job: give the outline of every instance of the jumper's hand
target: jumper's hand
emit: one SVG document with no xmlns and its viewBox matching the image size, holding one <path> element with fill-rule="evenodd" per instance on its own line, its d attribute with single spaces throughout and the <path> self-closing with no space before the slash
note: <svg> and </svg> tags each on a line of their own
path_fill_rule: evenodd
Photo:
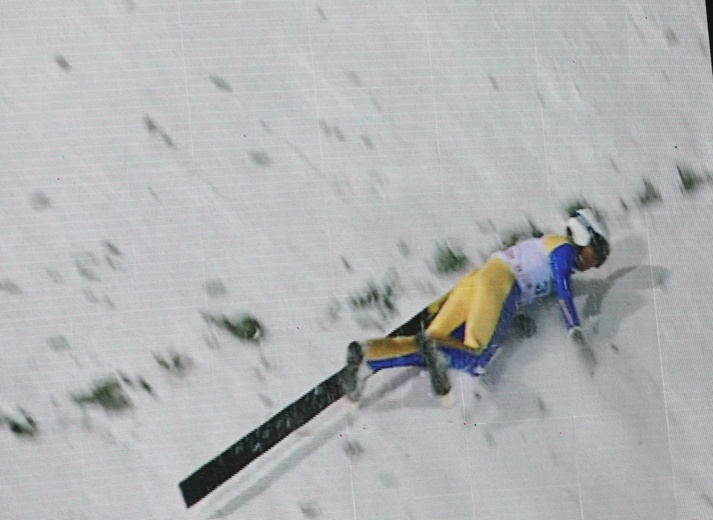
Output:
<svg viewBox="0 0 713 520">
<path fill-rule="evenodd" d="M 588 344 L 583 332 L 579 326 L 575 326 L 569 330 L 569 334 L 573 341 L 577 347 L 578 356 L 586 368 L 590 376 L 594 376 L 595 371 L 597 364 L 596 354 Z"/>
<path fill-rule="evenodd" d="M 585 345 L 586 341 L 582 329 L 578 326 L 573 326 L 569 331 L 569 335 L 576 344 L 581 345 Z"/>
</svg>

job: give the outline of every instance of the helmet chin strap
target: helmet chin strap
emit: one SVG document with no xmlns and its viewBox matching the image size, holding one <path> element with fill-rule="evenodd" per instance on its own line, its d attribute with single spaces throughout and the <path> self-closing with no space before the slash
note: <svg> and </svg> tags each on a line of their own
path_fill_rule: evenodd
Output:
<svg viewBox="0 0 713 520">
<path fill-rule="evenodd" d="M 584 247 L 580 247 L 577 254 L 576 261 L 576 266 L 581 272 L 583 265 L 584 260 L 583 257 L 583 253 Z"/>
<path fill-rule="evenodd" d="M 576 259 L 576 263 L 575 267 L 580 271 L 584 271 L 592 267 L 597 266 L 589 264 L 588 268 L 585 264 L 584 254 L 584 250 L 590 246 L 582 246 L 578 248 Z"/>
</svg>

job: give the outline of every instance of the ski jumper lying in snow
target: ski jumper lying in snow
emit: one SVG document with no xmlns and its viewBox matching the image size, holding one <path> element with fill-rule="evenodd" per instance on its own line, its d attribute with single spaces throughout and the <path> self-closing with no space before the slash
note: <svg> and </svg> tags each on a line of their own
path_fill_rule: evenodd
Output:
<svg viewBox="0 0 713 520">
<path fill-rule="evenodd" d="M 547 235 L 522 241 L 505 250 L 494 253 L 484 265 L 470 272 L 447 294 L 429 308 L 433 316 L 427 328 L 415 336 L 371 339 L 365 342 L 352 342 L 347 348 L 347 366 L 341 382 L 346 395 L 353 400 L 359 400 L 367 378 L 375 372 L 386 368 L 409 366 L 424 366 L 428 369 L 434 393 L 445 397 L 451 389 L 447 368 L 463 370 L 473 375 L 481 375 L 501 343 L 506 329 L 521 308 L 555 292 L 567 330 L 578 341 L 582 340 L 580 322 L 571 291 L 571 276 L 576 270 L 581 272 L 603 264 L 609 253 L 609 245 L 605 226 L 590 209 L 580 209 L 572 214 L 567 224 L 567 236 Z"/>
</svg>

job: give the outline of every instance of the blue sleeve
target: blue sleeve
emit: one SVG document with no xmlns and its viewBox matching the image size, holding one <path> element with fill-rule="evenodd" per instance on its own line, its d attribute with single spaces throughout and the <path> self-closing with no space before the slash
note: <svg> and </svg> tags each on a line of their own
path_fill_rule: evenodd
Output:
<svg viewBox="0 0 713 520">
<path fill-rule="evenodd" d="M 579 326 L 580 322 L 574 302 L 571 287 L 571 275 L 574 270 L 576 259 L 576 248 L 570 244 L 563 244 L 550 252 L 550 266 L 555 282 L 559 306 L 568 331 L 575 326 Z"/>
</svg>

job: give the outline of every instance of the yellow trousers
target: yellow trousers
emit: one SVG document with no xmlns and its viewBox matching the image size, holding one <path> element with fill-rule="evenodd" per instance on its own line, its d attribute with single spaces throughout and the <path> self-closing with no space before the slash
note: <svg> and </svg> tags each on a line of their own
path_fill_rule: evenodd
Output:
<svg viewBox="0 0 713 520">
<path fill-rule="evenodd" d="M 499 258 L 492 258 L 481 267 L 467 274 L 445 297 L 426 330 L 433 339 L 440 345 L 469 350 L 476 356 L 484 352 L 491 344 L 503 321 L 506 302 L 512 302 L 513 290 L 516 285 L 516 280 L 509 266 Z M 401 362 L 418 355 L 418 350 L 413 337 L 374 338 L 367 342 L 366 358 L 369 363 L 379 367 L 418 364 L 418 363 Z M 455 337 L 462 336 L 462 341 L 453 341 Z M 515 303 L 507 306 L 508 311 L 513 307 Z"/>
</svg>

